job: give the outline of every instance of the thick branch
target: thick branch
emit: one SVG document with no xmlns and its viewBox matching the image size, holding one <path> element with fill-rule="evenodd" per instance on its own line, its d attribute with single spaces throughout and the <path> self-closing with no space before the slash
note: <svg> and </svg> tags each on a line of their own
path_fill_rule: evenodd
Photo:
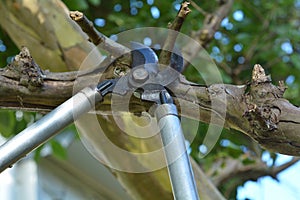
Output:
<svg viewBox="0 0 300 200">
<path fill-rule="evenodd" d="M 248 135 L 266 148 L 273 151 L 291 155 L 300 155 L 300 136 L 298 133 L 300 126 L 300 109 L 281 97 L 285 89 L 284 85 L 275 86 L 271 83 L 269 77 L 264 74 L 263 68 L 259 65 L 255 65 L 253 72 L 251 85 L 249 85 L 249 92 L 246 93 L 247 86 L 239 86 L 219 84 L 214 84 L 207 87 L 191 83 L 185 80 L 183 76 L 179 78 L 178 82 L 169 86 L 169 89 L 176 94 L 176 104 L 180 109 L 185 111 L 182 115 L 202 121 L 206 123 L 213 123 L 222 125 L 225 119 L 224 127 L 238 130 Z M 12 107 L 18 109 L 52 109 L 71 96 L 74 89 L 75 80 L 70 80 L 44 79 L 37 68 L 38 66 L 22 51 L 12 64 L 0 71 L 0 103 L 1 107 Z M 149 103 L 143 103 L 138 99 L 132 98 L 131 103 L 131 111 L 136 113 L 149 110 Z M 76 91 L 90 84 L 92 79 L 93 75 L 82 76 L 80 87 L 76 86 Z M 111 107 L 108 95 L 106 100 L 99 107 L 100 111 L 105 112 L 110 112 Z M 120 96 L 119 101 L 115 101 L 116 105 L 121 105 L 120 108 L 128 108 L 124 103 L 124 97 Z M 20 72 L 17 67 L 22 67 L 26 73 L 22 75 L 13 76 L 11 72 Z M 36 80 L 40 80 L 39 84 L 33 84 Z M 224 113 L 224 108 L 227 108 L 226 113 Z M 215 121 L 210 121 L 212 117 Z M 226 114 L 226 118 L 222 117 Z"/>
</svg>

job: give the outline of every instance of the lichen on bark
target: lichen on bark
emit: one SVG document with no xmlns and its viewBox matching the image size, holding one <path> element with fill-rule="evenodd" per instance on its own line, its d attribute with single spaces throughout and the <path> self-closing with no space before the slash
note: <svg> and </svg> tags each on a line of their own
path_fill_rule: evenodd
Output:
<svg viewBox="0 0 300 200">
<path fill-rule="evenodd" d="M 27 47 L 22 47 L 22 48 L 19 54 L 14 57 L 12 62 L 5 68 L 3 70 L 3 76 L 19 81 L 20 85 L 28 87 L 29 90 L 35 90 L 39 88 L 43 85 L 44 80 L 43 79 L 44 75 L 43 72 L 33 59 Z"/>
</svg>

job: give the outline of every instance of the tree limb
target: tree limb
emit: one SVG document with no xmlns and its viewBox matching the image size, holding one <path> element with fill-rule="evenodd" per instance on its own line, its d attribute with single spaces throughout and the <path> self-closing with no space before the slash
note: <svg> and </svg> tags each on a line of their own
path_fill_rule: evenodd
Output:
<svg viewBox="0 0 300 200">
<path fill-rule="evenodd" d="M 208 14 L 208 13 L 195 3 L 194 1 L 190 0 L 191 5 L 200 13 L 205 16 Z"/>
<path fill-rule="evenodd" d="M 292 160 L 281 165 L 276 167 L 273 167 L 272 171 L 272 175 L 270 176 L 274 177 L 277 177 L 278 174 L 283 171 L 292 166 L 299 161 L 300 161 L 300 158 L 298 157 L 293 157 Z"/>
<path fill-rule="evenodd" d="M 178 83 L 169 86 L 169 89 L 176 94 L 176 104 L 188 112 L 182 115 L 208 123 L 211 123 L 210 119 L 213 115 L 216 120 L 212 123 L 223 125 L 224 119 L 225 121 L 224 127 L 238 130 L 248 135 L 264 147 L 269 150 L 285 154 L 299 156 L 300 154 L 300 136 L 297 131 L 300 127 L 300 109 L 290 103 L 282 97 L 285 88 L 282 84 L 275 86 L 270 82 L 270 78 L 265 75 L 263 68 L 259 65 L 255 65 L 252 76 L 252 82 L 249 86 L 244 85 L 240 86 L 221 84 L 214 84 L 206 87 L 191 83 L 187 81 L 181 76 Z M 26 67 L 32 68 L 32 60 L 27 60 L 28 54 L 23 60 L 19 58 L 24 56 L 21 52 L 15 61 L 10 65 L 0 71 L 0 103 L 1 107 L 14 107 L 19 110 L 22 106 L 27 109 L 33 108 L 45 109 L 50 109 L 55 107 L 72 95 L 74 83 L 74 80 L 67 81 L 63 80 L 45 80 L 40 77 L 41 81 L 40 85 L 32 85 L 28 86 L 38 75 L 25 76 L 25 78 L 20 76 L 12 77 L 8 71 L 21 71 L 16 68 L 23 64 L 23 72 Z M 150 105 L 133 98 L 131 108 L 133 112 L 141 112 L 149 109 Z M 110 112 L 110 102 L 105 100 L 99 108 L 103 112 Z M 91 76 L 82 77 L 82 88 L 90 84 Z M 225 107 L 227 107 L 225 119 L 221 116 L 225 116 L 223 112 Z M 117 104 L 123 105 L 122 96 Z M 212 108 L 211 102 L 214 101 L 217 105 Z M 195 101 L 193 93 L 194 91 L 198 100 Z M 122 108 L 127 108 L 127 104 L 119 107 Z M 199 108 L 201 115 L 195 112 Z M 246 92 L 248 86 L 249 92 Z M 27 61 L 31 62 L 26 64 Z"/>
</svg>

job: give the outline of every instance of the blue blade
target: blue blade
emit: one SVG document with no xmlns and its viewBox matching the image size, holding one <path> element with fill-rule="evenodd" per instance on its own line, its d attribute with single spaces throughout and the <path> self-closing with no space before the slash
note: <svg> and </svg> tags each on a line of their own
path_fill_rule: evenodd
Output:
<svg viewBox="0 0 300 200">
<path fill-rule="evenodd" d="M 155 52 L 149 47 L 140 43 L 136 42 L 131 42 L 132 54 L 132 68 L 142 65 L 144 65 L 145 69 L 149 72 L 157 73 L 158 71 L 157 62 L 158 64 L 158 58 Z"/>
</svg>

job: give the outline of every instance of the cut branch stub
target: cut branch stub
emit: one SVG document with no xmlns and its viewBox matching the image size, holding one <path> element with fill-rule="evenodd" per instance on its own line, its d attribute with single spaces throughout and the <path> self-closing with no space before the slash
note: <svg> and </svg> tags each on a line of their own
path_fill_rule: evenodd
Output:
<svg viewBox="0 0 300 200">
<path fill-rule="evenodd" d="M 72 20 L 74 20 L 89 37 L 89 39 L 93 44 L 97 46 L 100 45 L 101 48 L 109 53 L 116 58 L 123 55 L 127 54 L 128 56 L 128 60 L 132 60 L 128 53 L 130 52 L 130 49 L 108 38 L 97 30 L 94 26 L 92 22 L 82 13 L 78 11 L 70 11 L 69 15 Z"/>
<path fill-rule="evenodd" d="M 89 38 L 90 41 L 96 45 L 100 44 L 101 43 L 105 40 L 103 35 L 99 34 L 94 27 L 92 22 L 87 19 L 84 14 L 78 11 L 70 11 L 69 16 L 70 14 L 70 18 L 80 25 L 80 26 L 84 32 L 88 34 Z"/>
<path fill-rule="evenodd" d="M 268 75 L 266 75 L 264 70 L 261 65 L 257 64 L 254 67 L 252 74 L 252 79 L 250 93 L 251 96 L 253 101 L 258 104 L 263 104 L 268 100 L 276 98 L 282 98 L 285 90 L 286 88 L 281 80 L 279 83 L 279 86 L 274 86 L 271 82 L 271 77 Z"/>
<path fill-rule="evenodd" d="M 265 72 L 261 65 L 259 64 L 255 64 L 252 72 L 252 83 L 256 84 L 268 82 L 271 82 L 271 78 L 270 76 L 266 76 Z"/>
<path fill-rule="evenodd" d="M 246 117 L 254 131 L 259 131 L 262 135 L 267 136 L 266 132 L 273 131 L 277 129 L 277 124 L 279 121 L 280 109 L 273 106 L 271 102 L 275 99 L 283 97 L 283 92 L 281 88 L 282 86 L 278 87 L 273 85 L 271 82 L 271 77 L 265 74 L 265 72 L 262 66 L 258 64 L 255 64 L 252 73 L 252 81 L 250 87 L 250 91 L 246 98 L 247 104 L 247 110 L 243 116 Z"/>
<path fill-rule="evenodd" d="M 188 6 L 189 6 L 190 2 L 183 2 L 181 5 L 181 7 L 178 13 L 178 17 L 182 17 L 185 18 L 191 11 Z"/>
<path fill-rule="evenodd" d="M 5 68 L 4 69 L 3 76 L 19 81 L 20 85 L 28 87 L 29 90 L 35 90 L 42 86 L 44 81 L 43 78 L 44 76 L 42 71 L 38 65 L 35 62 L 30 54 L 28 48 L 24 47 L 23 46 L 19 54 L 15 56 L 11 64 L 10 64 Z"/>
<path fill-rule="evenodd" d="M 286 110 L 289 104 L 283 97 L 284 92 L 286 88 L 281 80 L 278 87 L 271 83 L 271 78 L 265 74 L 265 72 L 261 65 L 255 64 L 252 74 L 252 81 L 250 87 L 249 93 L 245 94 L 245 98 L 247 106 L 247 110 L 244 113 L 243 117 L 246 118 L 249 123 L 250 127 L 248 134 L 265 148 L 269 150 L 291 155 L 299 155 L 300 151 L 300 147 L 299 143 L 294 141 L 300 141 L 300 137 L 298 133 L 300 126 L 300 118 L 293 113 L 299 113 L 299 108 L 295 107 L 291 108 L 290 113 L 287 113 Z"/>
</svg>

